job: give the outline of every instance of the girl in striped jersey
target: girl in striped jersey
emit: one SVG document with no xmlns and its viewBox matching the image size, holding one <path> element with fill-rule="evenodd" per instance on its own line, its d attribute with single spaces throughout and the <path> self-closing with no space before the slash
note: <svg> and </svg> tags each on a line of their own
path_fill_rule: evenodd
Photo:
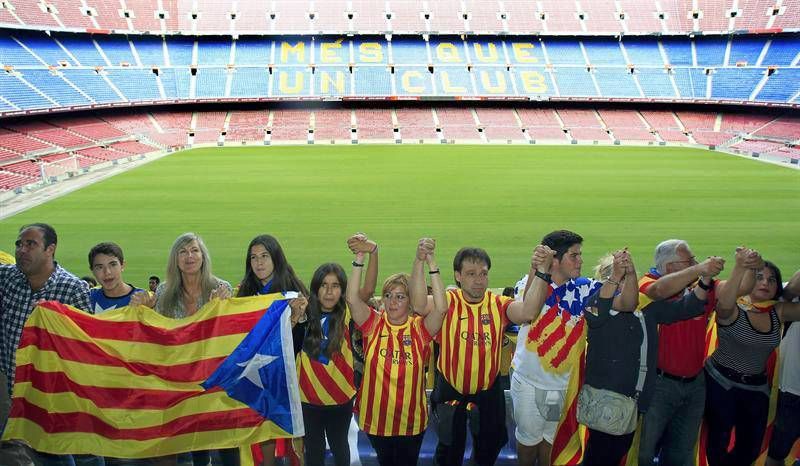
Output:
<svg viewBox="0 0 800 466">
<path fill-rule="evenodd" d="M 434 255 L 435 242 L 427 237 L 419 241 L 415 266 L 421 268 L 426 261 L 431 275 L 435 309 L 425 317 L 410 315 L 409 276 L 405 274 L 392 274 L 383 284 L 381 311 L 370 307 L 358 292 L 364 253 L 357 250 L 347 291 L 347 300 L 355 323 L 364 334 L 364 378 L 359 390 L 358 399 L 359 426 L 367 435 L 376 452 L 381 466 L 407 466 L 416 464 L 427 423 L 427 406 L 424 382 L 424 366 L 432 338 L 441 328 L 447 308 L 444 287 Z M 421 289 L 426 289 L 422 273 L 416 273 Z"/>
<path fill-rule="evenodd" d="M 270 235 L 265 234 L 255 237 L 248 246 L 245 262 L 245 274 L 240 284 L 236 296 L 241 297 L 279 293 L 290 291 L 298 292 L 301 296 L 289 302 L 292 309 L 291 321 L 293 326 L 293 334 L 295 354 L 299 353 L 299 346 L 302 342 L 305 329 L 305 310 L 307 302 L 308 291 L 289 263 L 277 239 Z M 275 464 L 275 454 L 276 440 L 269 440 L 261 444 L 261 449 L 264 459 L 263 466 L 271 466 Z M 291 442 L 285 439 L 281 439 L 288 451 L 292 449 Z M 289 455 L 294 455 L 294 451 L 290 451 Z"/>
<path fill-rule="evenodd" d="M 800 303 L 777 301 L 782 294 L 781 272 L 772 262 L 763 262 L 757 252 L 746 248 L 738 248 L 735 257 L 735 265 L 728 280 L 718 284 L 716 314 L 718 347 L 706 362 L 706 420 L 708 424 L 707 456 L 710 466 L 729 464 L 751 464 L 758 457 L 767 425 L 770 391 L 766 369 L 768 359 L 781 341 L 781 323 L 800 320 Z M 748 295 L 737 299 L 737 292 L 743 283 L 752 283 L 756 282 Z M 735 438 L 733 449 L 728 448 L 734 428 Z"/>
<path fill-rule="evenodd" d="M 326 437 L 337 466 L 350 466 L 350 455 L 347 436 L 353 409 L 353 398 L 356 392 L 354 381 L 353 352 L 350 336 L 350 312 L 346 305 L 343 291 L 347 286 L 347 279 L 343 267 L 334 263 L 327 263 L 318 267 L 311 280 L 309 302 L 307 309 L 308 321 L 302 348 L 297 358 L 299 383 L 305 429 L 305 466 L 320 466 L 324 465 L 325 443 Z M 366 299 L 374 294 L 377 271 L 377 244 L 362 235 L 355 235 L 348 240 L 348 244 L 356 245 L 362 253 L 370 253 L 370 262 L 364 287 L 358 292 Z"/>
</svg>

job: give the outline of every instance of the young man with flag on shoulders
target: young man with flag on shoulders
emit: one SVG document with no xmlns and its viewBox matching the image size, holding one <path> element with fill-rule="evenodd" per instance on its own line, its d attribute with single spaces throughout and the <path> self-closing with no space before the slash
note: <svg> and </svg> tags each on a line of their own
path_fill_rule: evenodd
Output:
<svg viewBox="0 0 800 466">
<path fill-rule="evenodd" d="M 436 465 L 463 465 L 466 434 L 466 425 L 469 420 L 473 441 L 473 461 L 481 466 L 494 464 L 501 449 L 507 442 L 504 392 L 497 382 L 504 331 L 509 322 L 522 323 L 534 319 L 538 310 L 527 301 L 518 302 L 509 297 L 497 295 L 488 290 L 491 261 L 486 251 L 479 248 L 461 248 L 453 260 L 454 277 L 458 288 L 447 292 L 447 311 L 442 329 L 435 339 L 440 345 L 436 376 L 431 402 L 438 420 L 438 443 L 435 456 Z M 415 310 L 424 317 L 434 309 L 433 297 L 427 296 L 426 288 L 418 289 L 420 281 L 412 277 L 411 284 Z"/>
<path fill-rule="evenodd" d="M 517 426 L 515 434 L 517 441 L 518 465 L 551 464 L 551 450 L 563 409 L 572 368 L 582 354 L 586 343 L 583 334 L 585 323 L 583 315 L 591 297 L 604 283 L 581 276 L 583 238 L 576 233 L 566 230 L 557 230 L 546 235 L 534 251 L 532 269 L 524 286 L 526 299 L 536 308 L 536 314 L 520 328 L 512 366 L 511 394 L 514 406 L 514 416 Z M 613 307 L 621 311 L 632 311 L 636 308 L 637 298 L 635 286 L 621 288 L 622 292 L 614 298 Z M 629 254 L 623 250 L 614 255 L 623 261 L 630 260 Z"/>
</svg>

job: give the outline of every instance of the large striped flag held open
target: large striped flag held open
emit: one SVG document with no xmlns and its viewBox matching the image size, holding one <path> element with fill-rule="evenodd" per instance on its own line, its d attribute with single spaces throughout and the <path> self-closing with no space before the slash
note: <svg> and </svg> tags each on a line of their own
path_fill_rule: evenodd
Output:
<svg viewBox="0 0 800 466">
<path fill-rule="evenodd" d="M 302 436 L 303 430 L 287 298 L 279 294 L 211 302 L 189 318 L 172 320 L 144 307 L 125 307 L 94 316 L 52 301 L 39 305 L 25 324 L 17 356 L 17 367 L 10 419 L 2 438 L 26 440 L 38 452 L 90 454 L 127 458 L 143 458 L 203 449 L 243 447 L 273 438 Z"/>
</svg>

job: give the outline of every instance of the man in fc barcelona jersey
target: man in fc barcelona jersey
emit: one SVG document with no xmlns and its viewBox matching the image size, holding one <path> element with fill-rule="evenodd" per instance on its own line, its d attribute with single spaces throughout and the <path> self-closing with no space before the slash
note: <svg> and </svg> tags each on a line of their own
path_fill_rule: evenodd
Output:
<svg viewBox="0 0 800 466">
<path fill-rule="evenodd" d="M 431 401 L 438 423 L 438 443 L 435 456 L 436 465 L 460 465 L 464 463 L 467 422 L 473 438 L 473 461 L 479 465 L 493 465 L 500 451 L 507 441 L 505 418 L 505 402 L 502 387 L 497 383 L 504 329 L 510 322 L 519 323 L 531 321 L 538 310 L 530 305 L 527 295 L 522 303 L 508 297 L 497 295 L 488 290 L 491 261 L 486 251 L 479 248 L 463 248 L 457 252 L 453 262 L 454 276 L 458 288 L 447 292 L 447 310 L 441 330 L 435 339 L 440 345 L 436 376 Z M 420 281 L 412 274 L 411 285 L 415 311 L 424 316 L 434 309 L 433 297 L 428 297 L 425 289 L 416 288 Z M 421 273 L 422 268 L 415 265 L 414 274 Z"/>
</svg>

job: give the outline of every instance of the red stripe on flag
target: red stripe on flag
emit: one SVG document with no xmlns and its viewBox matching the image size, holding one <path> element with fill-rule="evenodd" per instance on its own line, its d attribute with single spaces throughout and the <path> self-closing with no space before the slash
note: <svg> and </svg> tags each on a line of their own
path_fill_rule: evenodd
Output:
<svg viewBox="0 0 800 466">
<path fill-rule="evenodd" d="M 250 408 L 245 408 L 191 415 L 179 418 L 161 425 L 143 428 L 117 429 L 92 414 L 83 412 L 61 413 L 49 413 L 44 409 L 21 398 L 16 398 L 12 406 L 10 417 L 26 419 L 38 425 L 46 432 L 50 434 L 84 432 L 96 434 L 112 440 L 134 440 L 143 441 L 191 433 L 255 427 L 264 422 L 264 418 Z"/>
<path fill-rule="evenodd" d="M 46 372 L 37 370 L 32 364 L 26 364 L 17 368 L 16 375 L 16 385 L 25 382 L 30 382 L 33 388 L 45 393 L 74 393 L 77 397 L 89 400 L 99 408 L 130 409 L 152 409 L 165 410 L 187 399 L 201 394 L 215 392 L 222 389 L 215 387 L 207 392 L 198 386 L 198 391 L 177 391 L 134 388 L 108 388 L 84 385 L 75 382 L 62 372 Z"/>
<path fill-rule="evenodd" d="M 299 378 L 299 383 L 301 390 L 310 404 L 317 405 L 322 405 L 324 404 L 317 394 L 315 385 L 311 382 L 308 371 L 311 369 L 304 364 L 298 374 Z"/>
<path fill-rule="evenodd" d="M 42 306 L 65 315 L 82 328 L 90 338 L 150 343 L 155 342 L 165 346 L 172 346 L 183 345 L 200 341 L 215 337 L 248 333 L 265 313 L 265 309 L 255 311 L 216 317 L 172 329 L 168 329 L 149 325 L 139 322 L 119 322 L 100 320 L 82 311 L 78 311 L 60 303 L 48 302 Z"/>
<path fill-rule="evenodd" d="M 56 353 L 60 359 L 94 365 L 125 368 L 135 375 L 155 375 L 166 381 L 177 382 L 195 382 L 205 380 L 219 365 L 227 356 L 216 357 L 182 364 L 168 365 L 151 364 L 139 362 L 130 362 L 119 359 L 105 352 L 96 344 L 52 334 L 46 330 L 35 327 L 25 327 L 18 347 L 22 349 L 32 345 L 42 351 L 50 351 Z"/>
</svg>

